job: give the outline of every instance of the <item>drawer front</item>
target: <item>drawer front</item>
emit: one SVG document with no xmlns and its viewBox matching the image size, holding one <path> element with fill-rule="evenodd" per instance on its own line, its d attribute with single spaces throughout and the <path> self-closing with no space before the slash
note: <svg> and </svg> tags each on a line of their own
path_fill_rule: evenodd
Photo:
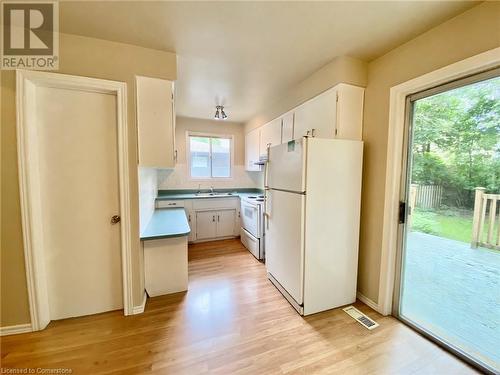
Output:
<svg viewBox="0 0 500 375">
<path fill-rule="evenodd" d="M 237 198 L 205 198 L 201 199 L 197 199 L 193 200 L 193 210 L 219 209 L 224 209 L 237 208 L 239 199 Z"/>
<path fill-rule="evenodd" d="M 184 207 L 184 201 L 182 200 L 159 200 L 157 201 L 156 202 L 156 207 L 159 208 L 167 208 L 180 207 Z"/>
<path fill-rule="evenodd" d="M 254 237 L 244 229 L 242 227 L 241 229 L 240 236 L 242 244 L 258 259 L 260 259 L 259 252 L 259 240 Z"/>
</svg>

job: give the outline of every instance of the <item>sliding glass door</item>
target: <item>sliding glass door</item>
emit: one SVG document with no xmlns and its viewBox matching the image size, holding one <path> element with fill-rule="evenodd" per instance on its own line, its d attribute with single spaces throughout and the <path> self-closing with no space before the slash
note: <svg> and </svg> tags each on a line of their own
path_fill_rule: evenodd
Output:
<svg viewBox="0 0 500 375">
<path fill-rule="evenodd" d="M 407 138 L 405 144 L 405 159 L 400 220 L 400 244 L 394 314 L 403 321 L 474 364 L 494 372 L 500 372 L 500 111 L 500 75 L 498 69 L 413 95 L 407 99 Z"/>
</svg>

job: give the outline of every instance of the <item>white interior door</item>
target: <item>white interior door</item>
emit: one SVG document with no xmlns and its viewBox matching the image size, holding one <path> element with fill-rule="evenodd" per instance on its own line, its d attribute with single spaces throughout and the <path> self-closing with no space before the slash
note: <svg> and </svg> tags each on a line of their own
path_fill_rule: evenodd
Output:
<svg viewBox="0 0 500 375">
<path fill-rule="evenodd" d="M 290 193 L 281 191 L 269 190 L 267 193 L 267 204 L 268 224 L 265 235 L 266 266 L 268 271 L 295 300 L 298 304 L 302 304 L 303 300 L 304 250 L 304 206 L 305 196 L 301 194 Z"/>
<path fill-rule="evenodd" d="M 217 227 L 216 223 L 217 217 L 217 211 L 197 211 L 196 214 L 196 239 L 199 240 L 212 238 L 216 238 Z"/>
<path fill-rule="evenodd" d="M 120 224 L 112 225 L 110 220 L 113 215 L 119 215 L 119 185 L 118 174 L 116 96 L 94 92 L 42 87 L 36 87 L 36 118 L 39 141 L 39 168 L 43 226 L 44 256 L 50 315 L 50 319 L 59 319 L 119 309 L 123 308 L 121 260 Z"/>
<path fill-rule="evenodd" d="M 217 237 L 224 237 L 233 236 L 235 228 L 235 216 L 236 210 L 222 210 L 217 213 Z"/>
</svg>

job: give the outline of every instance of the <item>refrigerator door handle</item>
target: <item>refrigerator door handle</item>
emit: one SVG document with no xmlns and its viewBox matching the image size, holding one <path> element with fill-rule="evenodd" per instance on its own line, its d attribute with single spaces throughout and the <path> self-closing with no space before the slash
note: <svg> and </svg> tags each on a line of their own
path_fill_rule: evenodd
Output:
<svg viewBox="0 0 500 375">
<path fill-rule="evenodd" d="M 265 188 L 265 194 L 264 205 L 264 210 L 263 214 L 265 226 L 266 230 L 269 230 L 269 223 L 270 213 L 269 215 L 267 208 L 268 208 L 267 204 L 268 205 L 269 194 L 267 193 L 271 190 L 269 188 Z"/>
</svg>

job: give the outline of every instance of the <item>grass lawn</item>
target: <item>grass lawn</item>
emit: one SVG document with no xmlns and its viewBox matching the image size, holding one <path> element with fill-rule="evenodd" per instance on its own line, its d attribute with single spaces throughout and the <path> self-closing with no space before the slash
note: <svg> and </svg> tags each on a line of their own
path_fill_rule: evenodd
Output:
<svg viewBox="0 0 500 375">
<path fill-rule="evenodd" d="M 413 215 L 412 230 L 435 235 L 442 237 L 464 242 L 470 243 L 472 234 L 472 212 L 454 211 L 448 210 L 444 211 L 432 210 L 425 210 L 416 208 Z M 485 221 L 484 233 L 487 233 L 487 225 L 490 221 Z"/>
</svg>

